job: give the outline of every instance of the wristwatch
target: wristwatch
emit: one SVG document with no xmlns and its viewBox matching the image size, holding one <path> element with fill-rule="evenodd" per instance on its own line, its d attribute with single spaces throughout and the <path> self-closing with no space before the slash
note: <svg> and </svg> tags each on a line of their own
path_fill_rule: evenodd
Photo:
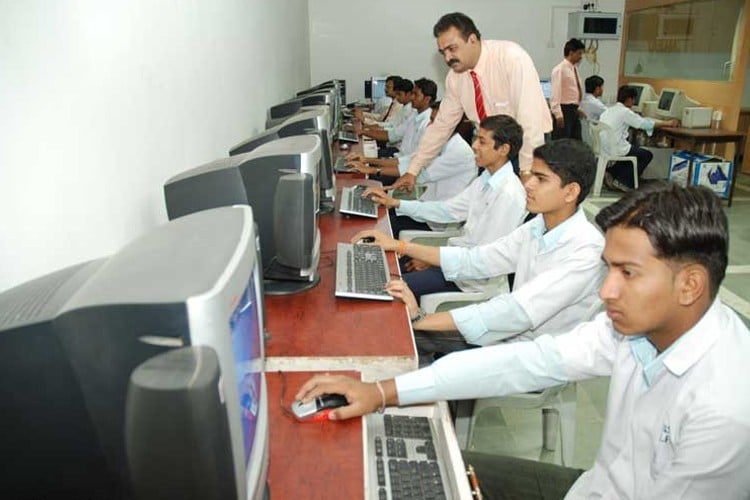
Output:
<svg viewBox="0 0 750 500">
<path fill-rule="evenodd" d="M 417 312 L 416 316 L 412 318 L 411 319 L 411 323 L 413 324 L 424 319 L 427 315 L 423 308 L 420 307 Z"/>
</svg>

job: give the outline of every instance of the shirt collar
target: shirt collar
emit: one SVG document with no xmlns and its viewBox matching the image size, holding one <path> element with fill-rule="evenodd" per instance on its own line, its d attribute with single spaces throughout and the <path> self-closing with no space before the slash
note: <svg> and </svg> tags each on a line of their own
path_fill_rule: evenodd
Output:
<svg viewBox="0 0 750 500">
<path fill-rule="evenodd" d="M 493 174 L 492 175 L 484 168 L 480 177 L 483 184 L 483 189 L 489 188 L 493 190 L 497 189 L 509 175 L 515 175 L 511 162 L 509 161 Z"/>
<path fill-rule="evenodd" d="M 489 49 L 485 41 L 480 41 L 481 45 L 481 49 L 480 56 L 474 68 L 470 69 L 476 73 L 480 75 L 486 72 L 489 59 L 490 60 Z M 467 76 L 465 77 L 471 78 L 468 70 L 463 73 Z"/>
<path fill-rule="evenodd" d="M 421 112 L 416 115 L 416 121 L 418 125 L 422 125 L 425 121 L 429 121 L 431 114 L 432 109 L 429 106 L 427 109 Z"/>
<path fill-rule="evenodd" d="M 579 206 L 573 215 L 551 230 L 547 231 L 542 214 L 539 215 L 530 222 L 532 238 L 541 240 L 539 247 L 540 251 L 546 252 L 556 247 L 561 240 L 574 228 L 582 222 L 586 221 L 585 215 L 581 206 Z"/>
<path fill-rule="evenodd" d="M 643 368 L 643 374 L 646 384 L 650 387 L 657 378 L 665 369 L 670 371 L 675 377 L 680 377 L 690 369 L 695 363 L 701 359 L 718 338 L 721 331 L 718 312 L 721 306 L 721 301 L 717 298 L 705 314 L 693 327 L 678 338 L 671 346 L 661 353 L 657 353 L 656 349 L 646 336 L 633 337 L 630 341 L 631 352 Z"/>
</svg>

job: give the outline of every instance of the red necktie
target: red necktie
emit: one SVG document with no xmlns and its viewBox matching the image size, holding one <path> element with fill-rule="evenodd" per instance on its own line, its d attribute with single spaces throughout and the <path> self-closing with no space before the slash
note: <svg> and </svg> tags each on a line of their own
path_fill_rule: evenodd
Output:
<svg viewBox="0 0 750 500">
<path fill-rule="evenodd" d="M 470 74 L 473 81 L 474 92 L 475 100 L 475 104 L 477 112 L 480 122 L 486 118 L 487 116 L 484 105 L 480 84 L 478 78 L 476 74 L 473 70 L 470 70 Z"/>
</svg>

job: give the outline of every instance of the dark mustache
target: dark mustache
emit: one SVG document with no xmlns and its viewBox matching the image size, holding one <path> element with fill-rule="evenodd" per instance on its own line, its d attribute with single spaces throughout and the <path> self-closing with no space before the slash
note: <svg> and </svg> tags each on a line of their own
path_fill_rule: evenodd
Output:
<svg viewBox="0 0 750 500">
<path fill-rule="evenodd" d="M 446 64 L 449 66 L 451 66 L 455 63 L 459 63 L 460 61 L 456 58 L 452 58 L 454 59 L 450 59 Z"/>
</svg>

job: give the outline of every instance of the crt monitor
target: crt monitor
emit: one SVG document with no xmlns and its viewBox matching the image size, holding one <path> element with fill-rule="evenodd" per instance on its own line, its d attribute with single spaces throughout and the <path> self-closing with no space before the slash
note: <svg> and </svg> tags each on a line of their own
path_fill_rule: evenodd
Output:
<svg viewBox="0 0 750 500">
<path fill-rule="evenodd" d="M 658 97 L 651 85 L 644 83 L 635 82 L 626 84 L 630 87 L 636 89 L 636 97 L 633 105 L 632 110 L 642 114 L 645 110 L 644 102 L 656 101 Z"/>
<path fill-rule="evenodd" d="M 318 229 L 319 186 L 318 175 L 321 158 L 321 141 L 317 135 L 300 135 L 277 139 L 258 147 L 251 152 L 220 159 L 186 171 L 167 180 L 164 186 L 167 215 L 171 219 L 215 207 L 245 204 L 253 207 L 259 235 L 266 294 L 283 294 L 300 292 L 316 285 L 320 279 L 317 271 L 320 254 L 320 235 Z"/>
<path fill-rule="evenodd" d="M 110 257 L 87 262 L 38 278 L 0 294 L 0 393 L 3 399 L 1 448 L 6 455 L 2 470 L 3 498 L 54 498 L 129 499 L 134 497 L 125 444 L 125 410 L 129 378 L 139 364 L 182 346 L 208 346 L 216 353 L 225 403 L 217 426 L 226 423 L 229 451 L 227 463 L 232 468 L 221 476 L 233 478 L 231 499 L 262 498 L 268 457 L 268 405 L 263 370 L 263 309 L 257 241 L 250 207 L 226 207 L 199 213 L 163 224 L 132 242 Z M 252 403 L 248 403 L 247 393 L 252 393 Z"/>
<path fill-rule="evenodd" d="M 341 104 L 345 106 L 347 102 L 346 93 L 346 81 L 343 79 L 333 79 L 318 84 L 314 86 L 304 90 L 297 92 L 297 97 L 306 94 L 313 93 L 321 89 L 326 89 L 335 88 L 339 95 Z"/>
<path fill-rule="evenodd" d="M 376 101 L 386 96 L 385 95 L 386 78 L 376 77 L 371 77 L 371 97 L 373 101 Z"/>
<path fill-rule="evenodd" d="M 244 140 L 232 147 L 229 151 L 230 156 L 250 152 L 262 145 L 278 138 L 309 134 L 317 134 L 321 140 L 321 150 L 322 156 L 320 178 L 320 192 L 321 211 L 327 212 L 332 210 L 335 199 L 335 178 L 333 164 L 333 155 L 331 147 L 331 137 L 329 116 L 330 112 L 328 106 L 305 106 L 298 113 L 289 117 L 280 124 Z"/>
<path fill-rule="evenodd" d="M 683 90 L 671 88 L 663 88 L 659 97 L 656 113 L 657 117 L 663 119 L 681 119 L 684 107 L 692 107 L 699 106 L 698 102 L 686 96 Z"/>
<path fill-rule="evenodd" d="M 266 123 L 266 128 L 270 128 L 277 125 L 282 122 L 288 117 L 298 112 L 303 106 L 322 105 L 326 105 L 330 107 L 333 126 L 334 130 L 337 130 L 336 102 L 335 91 L 331 90 L 324 90 L 318 93 L 310 94 L 293 98 L 282 103 L 272 106 L 268 109 Z"/>
</svg>

